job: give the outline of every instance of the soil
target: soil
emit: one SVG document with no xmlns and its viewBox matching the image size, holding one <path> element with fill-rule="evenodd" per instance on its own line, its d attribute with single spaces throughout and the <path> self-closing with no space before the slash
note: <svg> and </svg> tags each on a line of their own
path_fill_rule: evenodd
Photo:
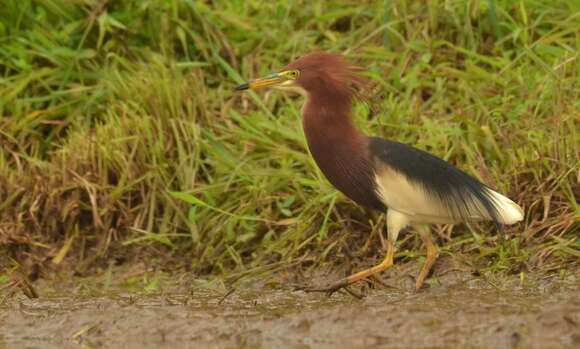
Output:
<svg viewBox="0 0 580 349">
<path fill-rule="evenodd" d="M 0 301 L 0 348 L 289 348 L 359 348 L 366 347 L 405 348 L 580 348 L 580 289 L 577 277 L 538 277 L 533 282 L 515 277 L 511 280 L 499 282 L 465 273 L 456 272 L 437 279 L 437 283 L 419 292 L 414 292 L 412 280 L 397 282 L 391 287 L 364 288 L 365 298 L 358 299 L 344 292 L 331 296 L 294 291 L 291 287 L 268 287 L 264 285 L 237 289 L 225 296 L 224 291 L 192 287 L 186 292 L 141 295 L 121 291 L 92 294 L 59 290 L 32 300 L 20 295 Z"/>
</svg>

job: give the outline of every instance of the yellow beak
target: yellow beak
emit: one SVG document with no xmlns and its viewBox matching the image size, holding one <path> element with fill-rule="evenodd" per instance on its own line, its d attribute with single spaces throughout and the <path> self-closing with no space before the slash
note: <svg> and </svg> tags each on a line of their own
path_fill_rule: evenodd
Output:
<svg viewBox="0 0 580 349">
<path fill-rule="evenodd" d="M 252 90 L 256 90 L 265 88 L 278 85 L 288 80 L 282 75 L 278 73 L 274 73 L 265 77 L 256 79 L 246 83 L 240 85 L 235 88 L 236 91 L 251 89 Z"/>
</svg>

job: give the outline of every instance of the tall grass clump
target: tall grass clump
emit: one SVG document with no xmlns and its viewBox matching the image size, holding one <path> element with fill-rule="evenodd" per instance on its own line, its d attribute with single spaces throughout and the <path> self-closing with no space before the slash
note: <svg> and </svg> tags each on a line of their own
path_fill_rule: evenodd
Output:
<svg viewBox="0 0 580 349">
<path fill-rule="evenodd" d="M 329 256 L 376 254 L 384 222 L 372 218 L 329 186 L 307 153 L 299 118 L 300 98 L 267 91 L 263 96 L 235 94 L 231 87 L 245 79 L 265 74 L 302 54 L 316 49 L 341 52 L 365 67 L 375 85 L 366 105 L 357 105 L 356 121 L 366 132 L 406 142 L 443 157 L 510 196 L 526 209 L 526 221 L 497 235 L 491 226 L 463 227 L 437 227 L 438 238 L 449 252 L 473 251 L 474 261 L 491 269 L 514 271 L 524 268 L 560 269 L 578 262 L 580 251 L 578 235 L 580 82 L 580 7 L 573 1 L 433 1 L 321 2 L 233 1 L 208 4 L 200 1 L 118 1 L 8 0 L 0 4 L 0 265 L 7 267 L 22 265 L 48 267 L 67 262 L 79 273 L 101 264 L 153 256 L 183 263 L 201 274 L 289 264 L 304 260 L 324 261 Z M 418 246 L 412 238 L 402 241 L 402 255 Z"/>
</svg>

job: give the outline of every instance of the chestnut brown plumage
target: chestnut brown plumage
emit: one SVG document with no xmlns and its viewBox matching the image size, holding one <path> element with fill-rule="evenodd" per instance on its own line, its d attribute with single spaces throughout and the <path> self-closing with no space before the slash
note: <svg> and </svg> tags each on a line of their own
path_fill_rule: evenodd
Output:
<svg viewBox="0 0 580 349">
<path fill-rule="evenodd" d="M 425 224 L 440 223 L 455 223 L 473 221 L 490 220 L 498 224 L 512 224 L 523 219 L 523 211 L 517 204 L 446 162 L 428 153 L 404 144 L 376 137 L 368 137 L 355 127 L 351 115 L 353 101 L 356 97 L 356 88 L 365 85 L 365 80 L 358 73 L 361 69 L 351 65 L 341 55 L 321 52 L 316 52 L 297 59 L 278 72 L 238 86 L 237 90 L 271 87 L 285 88 L 290 87 L 303 89 L 308 98 L 303 110 L 303 125 L 309 149 L 321 171 L 336 188 L 354 201 L 364 206 L 387 213 L 387 251 L 385 259 L 378 265 L 347 277 L 327 287 L 307 289 L 311 291 L 332 292 L 383 271 L 392 266 L 397 237 L 401 230 L 410 225 L 418 232 L 427 248 L 427 259 L 416 281 L 416 290 L 420 289 L 438 254 L 438 250 L 431 237 L 430 230 Z"/>
</svg>

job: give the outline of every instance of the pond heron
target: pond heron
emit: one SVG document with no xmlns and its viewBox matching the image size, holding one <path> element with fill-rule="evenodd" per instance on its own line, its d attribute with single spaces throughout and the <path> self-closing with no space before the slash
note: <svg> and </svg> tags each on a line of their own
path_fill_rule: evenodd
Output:
<svg viewBox="0 0 580 349">
<path fill-rule="evenodd" d="M 294 61 L 276 73 L 239 85 L 235 90 L 258 89 L 270 87 L 301 89 L 307 97 L 302 113 L 302 121 L 309 149 L 316 163 L 329 181 L 341 192 L 360 205 L 386 213 L 387 231 L 386 256 L 380 264 L 346 277 L 326 287 L 305 289 L 309 291 L 334 292 L 358 281 L 372 277 L 392 266 L 395 250 L 395 243 L 400 232 L 409 226 L 417 232 L 425 245 L 427 251 L 426 260 L 416 280 L 416 290 L 421 288 L 439 253 L 437 247 L 433 241 L 428 224 L 439 224 L 481 221 L 489 220 L 499 224 L 513 224 L 523 219 L 523 210 L 516 203 L 438 157 L 408 145 L 378 137 L 368 137 L 356 128 L 351 116 L 353 103 L 357 96 L 355 87 L 364 85 L 365 79 L 359 75 L 361 69 L 348 63 L 342 55 L 315 51 Z"/>
</svg>

